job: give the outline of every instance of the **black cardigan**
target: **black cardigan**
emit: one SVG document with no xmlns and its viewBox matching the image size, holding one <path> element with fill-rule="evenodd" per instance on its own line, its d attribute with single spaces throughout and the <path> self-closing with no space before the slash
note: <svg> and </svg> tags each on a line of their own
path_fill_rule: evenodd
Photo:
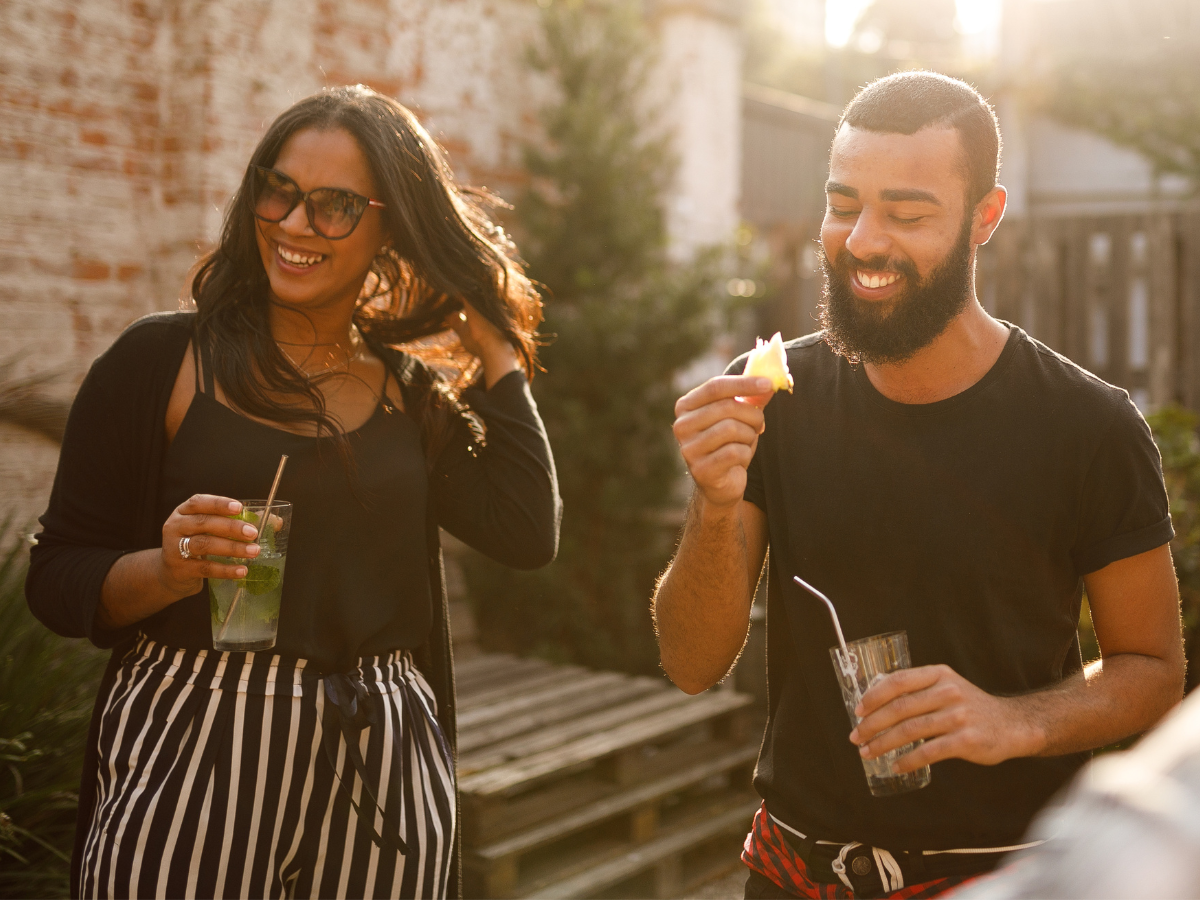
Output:
<svg viewBox="0 0 1200 900">
<path fill-rule="evenodd" d="M 160 313 L 138 320 L 92 365 L 77 394 L 69 416 L 49 506 L 32 552 L 25 593 L 32 613 L 50 629 L 66 637 L 84 637 L 113 652 L 99 688 L 86 747 L 72 874 L 72 895 L 78 897 L 80 852 L 95 803 L 99 712 L 122 657 L 136 633 L 136 626 L 107 632 L 94 621 L 102 586 L 112 564 L 125 553 L 161 546 L 161 526 L 155 513 L 167 444 L 164 425 L 168 401 L 194 327 L 195 313 Z M 465 419 L 455 420 L 452 436 L 432 468 L 427 528 L 431 587 L 435 601 L 433 626 L 427 642 L 412 653 L 434 691 L 441 723 L 453 749 L 456 745 L 456 714 L 448 610 L 438 529 L 439 525 L 499 562 L 521 569 L 547 565 L 556 553 L 561 508 L 551 450 L 527 384 L 519 373 L 511 373 L 487 391 L 472 387 L 462 398 L 487 426 L 486 444 L 480 449 Z M 403 372 L 418 362 L 395 350 L 383 354 L 403 388 Z M 456 832 L 453 877 L 458 882 L 460 841 Z M 451 897 L 462 885 L 451 883 Z"/>
</svg>

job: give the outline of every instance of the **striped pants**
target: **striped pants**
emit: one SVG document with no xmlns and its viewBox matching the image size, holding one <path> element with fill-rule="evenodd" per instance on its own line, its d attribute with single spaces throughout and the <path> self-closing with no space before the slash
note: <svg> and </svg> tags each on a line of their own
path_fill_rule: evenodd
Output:
<svg viewBox="0 0 1200 900">
<path fill-rule="evenodd" d="M 305 669 L 305 662 L 265 653 L 177 650 L 142 637 L 123 661 L 101 716 L 97 800 L 82 857 L 81 885 L 83 897 L 446 897 L 455 823 L 454 771 L 448 748 L 437 722 L 432 691 L 404 653 L 366 659 L 350 674 L 324 678 Z"/>
</svg>

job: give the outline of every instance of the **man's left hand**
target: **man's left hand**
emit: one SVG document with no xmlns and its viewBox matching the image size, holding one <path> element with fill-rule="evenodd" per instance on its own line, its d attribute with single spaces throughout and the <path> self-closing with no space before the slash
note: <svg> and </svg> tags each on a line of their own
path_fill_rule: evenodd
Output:
<svg viewBox="0 0 1200 900">
<path fill-rule="evenodd" d="M 1020 698 L 997 697 L 981 690 L 946 665 L 932 665 L 896 671 L 886 676 L 864 694 L 856 712 L 862 719 L 850 736 L 864 759 L 871 759 L 922 738 L 925 742 L 897 761 L 896 770 L 910 772 L 940 760 L 955 758 L 990 766 L 1011 758 L 1036 755 L 1046 740 L 1032 718 L 1023 711 Z"/>
</svg>

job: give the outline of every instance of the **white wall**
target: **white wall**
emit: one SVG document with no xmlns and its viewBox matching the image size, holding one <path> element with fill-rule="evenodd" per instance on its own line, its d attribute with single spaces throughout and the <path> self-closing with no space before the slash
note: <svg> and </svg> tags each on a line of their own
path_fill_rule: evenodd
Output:
<svg viewBox="0 0 1200 900">
<path fill-rule="evenodd" d="M 673 193 L 669 199 L 667 211 L 668 227 L 676 255 L 685 258 L 700 247 L 728 243 L 737 225 L 740 188 L 741 54 L 737 23 L 690 5 L 667 6 L 660 21 L 659 88 L 665 97 L 666 124 L 673 132 L 679 166 Z"/>
</svg>

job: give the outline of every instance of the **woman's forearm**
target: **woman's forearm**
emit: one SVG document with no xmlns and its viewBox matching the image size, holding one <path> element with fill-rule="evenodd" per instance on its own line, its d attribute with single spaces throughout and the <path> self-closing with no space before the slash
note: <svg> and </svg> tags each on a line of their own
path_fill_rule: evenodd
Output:
<svg viewBox="0 0 1200 900">
<path fill-rule="evenodd" d="M 113 630 L 126 627 L 149 617 L 185 596 L 169 589 L 163 579 L 160 547 L 124 555 L 113 564 L 102 586 L 100 602 L 96 612 L 97 621 L 104 629 Z"/>
<path fill-rule="evenodd" d="M 197 493 L 174 510 L 163 527 L 164 542 L 162 547 L 126 554 L 113 564 L 102 586 L 100 603 L 96 615 L 101 625 L 109 629 L 126 627 L 144 619 L 177 601 L 201 591 L 206 578 L 238 579 L 246 577 L 248 568 L 240 562 L 258 556 L 257 531 L 254 525 L 232 517 L 242 511 L 241 503 L 230 498 Z M 185 538 L 190 547 L 189 555 L 183 556 Z M 220 562 L 219 557 L 234 557 L 232 561 Z"/>
<path fill-rule="evenodd" d="M 487 447 L 477 448 L 465 424 L 447 444 L 431 480 L 431 502 L 440 525 L 473 548 L 506 565 L 522 569 L 538 568 L 551 562 L 556 554 L 561 507 L 552 453 L 525 378 L 511 372 L 488 391 L 473 388 L 464 393 L 464 400 L 483 420 L 487 430 Z"/>
<path fill-rule="evenodd" d="M 501 378 L 514 371 L 521 371 L 521 366 L 515 351 L 509 343 L 503 342 L 503 344 L 486 349 L 480 357 L 484 372 L 484 381 L 486 389 L 490 390 Z"/>
</svg>

